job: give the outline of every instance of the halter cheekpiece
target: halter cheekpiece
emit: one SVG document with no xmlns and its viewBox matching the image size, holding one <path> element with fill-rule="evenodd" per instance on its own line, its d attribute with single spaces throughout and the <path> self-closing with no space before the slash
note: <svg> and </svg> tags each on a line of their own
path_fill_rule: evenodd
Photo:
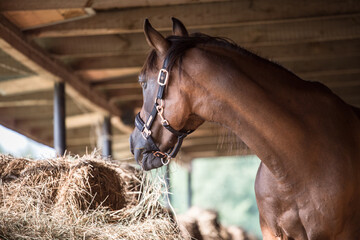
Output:
<svg viewBox="0 0 360 240">
<path fill-rule="evenodd" d="M 180 149 L 184 138 L 189 134 L 193 132 L 193 130 L 185 131 L 178 131 L 171 127 L 168 121 L 163 117 L 164 105 L 163 103 L 164 99 L 164 91 L 169 79 L 168 62 L 167 56 L 164 61 L 162 69 L 160 69 L 157 80 L 157 82 L 159 85 L 157 96 L 154 102 L 154 106 L 148 118 L 145 123 L 140 116 L 140 112 L 136 115 L 135 120 L 135 125 L 141 133 L 143 137 L 149 144 L 151 148 L 154 156 L 160 158 L 163 165 L 167 165 L 171 159 L 175 157 Z M 167 152 L 163 152 L 158 148 L 153 139 L 151 135 L 151 128 L 157 115 L 160 117 L 162 126 L 172 133 L 178 137 L 176 145 Z"/>
</svg>

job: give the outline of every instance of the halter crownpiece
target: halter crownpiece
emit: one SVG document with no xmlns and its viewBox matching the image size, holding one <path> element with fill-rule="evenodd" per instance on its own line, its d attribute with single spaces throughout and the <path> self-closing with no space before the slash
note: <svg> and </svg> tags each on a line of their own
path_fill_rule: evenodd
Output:
<svg viewBox="0 0 360 240">
<path fill-rule="evenodd" d="M 184 138 L 189 134 L 193 132 L 193 130 L 187 131 L 185 132 L 176 130 L 170 126 L 168 121 L 163 117 L 164 105 L 163 103 L 164 99 L 164 91 L 168 81 L 169 77 L 169 73 L 167 69 L 168 65 L 168 58 L 165 58 L 163 66 L 160 70 L 158 75 L 157 82 L 159 85 L 157 96 L 154 102 L 154 106 L 148 118 L 145 123 L 140 116 L 140 112 L 136 115 L 135 120 L 135 125 L 141 133 L 144 139 L 148 142 L 150 146 L 154 151 L 152 152 L 155 157 L 160 158 L 163 165 L 167 165 L 171 159 L 175 157 L 179 151 L 182 144 Z M 151 136 L 152 135 L 151 128 L 157 115 L 161 116 L 160 117 L 162 126 L 172 133 L 178 137 L 177 142 L 174 147 L 167 152 L 162 152 L 157 146 Z M 161 100 L 159 105 L 158 100 Z"/>
</svg>

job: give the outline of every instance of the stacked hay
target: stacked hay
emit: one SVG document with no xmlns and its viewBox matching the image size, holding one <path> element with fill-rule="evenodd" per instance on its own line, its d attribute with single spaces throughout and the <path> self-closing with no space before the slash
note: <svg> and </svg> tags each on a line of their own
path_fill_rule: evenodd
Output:
<svg viewBox="0 0 360 240">
<path fill-rule="evenodd" d="M 221 225 L 218 220 L 218 213 L 212 210 L 207 210 L 197 207 L 192 207 L 184 214 L 178 216 L 178 220 L 180 224 L 180 228 L 184 235 L 186 234 L 190 235 L 193 239 L 202 240 L 244 240 L 257 239 L 248 235 L 242 228 L 235 226 L 226 227 Z"/>
<path fill-rule="evenodd" d="M 82 157 L 68 157 L 44 160 L 35 160 L 15 158 L 0 154 L 0 238 L 9 239 L 142 239 L 182 239 L 179 228 L 173 222 L 167 211 L 163 210 L 158 201 L 161 195 L 162 187 L 154 183 L 150 185 L 148 180 L 141 180 L 142 173 L 131 167 L 123 167 L 105 162 L 95 155 L 89 155 Z"/>
</svg>

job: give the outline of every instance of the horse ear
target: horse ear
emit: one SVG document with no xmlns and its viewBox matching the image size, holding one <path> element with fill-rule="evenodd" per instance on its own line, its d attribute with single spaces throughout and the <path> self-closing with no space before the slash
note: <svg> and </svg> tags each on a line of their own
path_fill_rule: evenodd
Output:
<svg viewBox="0 0 360 240">
<path fill-rule="evenodd" d="M 154 48 L 157 52 L 157 53 L 161 55 L 165 55 L 170 46 L 170 43 L 157 31 L 152 27 L 148 19 L 145 19 L 144 27 L 144 31 L 146 39 L 149 45 Z"/>
<path fill-rule="evenodd" d="M 188 32 L 185 27 L 183 23 L 179 20 L 173 17 L 172 16 L 173 26 L 173 35 L 180 36 L 188 36 Z"/>
</svg>

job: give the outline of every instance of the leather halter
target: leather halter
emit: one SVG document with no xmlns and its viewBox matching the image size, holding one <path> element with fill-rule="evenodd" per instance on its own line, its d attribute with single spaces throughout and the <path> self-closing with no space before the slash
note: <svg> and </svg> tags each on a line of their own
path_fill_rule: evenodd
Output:
<svg viewBox="0 0 360 240">
<path fill-rule="evenodd" d="M 164 98 L 164 91 L 167 84 L 169 78 L 168 65 L 168 58 L 165 58 L 162 69 L 160 69 L 157 80 L 157 82 L 159 85 L 157 96 L 154 103 L 154 106 L 148 118 L 145 123 L 140 116 L 140 112 L 136 115 L 135 120 L 135 125 L 141 133 L 143 137 L 149 144 L 151 148 L 154 156 L 160 158 L 163 165 L 167 165 L 171 159 L 175 157 L 180 149 L 184 138 L 189 134 L 193 132 L 193 130 L 185 131 L 178 131 L 171 127 L 168 121 L 164 118 L 163 114 L 164 108 L 163 102 Z M 161 119 L 161 125 L 173 134 L 177 136 L 177 141 L 176 145 L 167 152 L 163 152 L 158 148 L 153 139 L 151 135 L 151 128 L 157 115 L 159 115 Z M 158 103 L 160 100 L 160 104 Z"/>
</svg>

